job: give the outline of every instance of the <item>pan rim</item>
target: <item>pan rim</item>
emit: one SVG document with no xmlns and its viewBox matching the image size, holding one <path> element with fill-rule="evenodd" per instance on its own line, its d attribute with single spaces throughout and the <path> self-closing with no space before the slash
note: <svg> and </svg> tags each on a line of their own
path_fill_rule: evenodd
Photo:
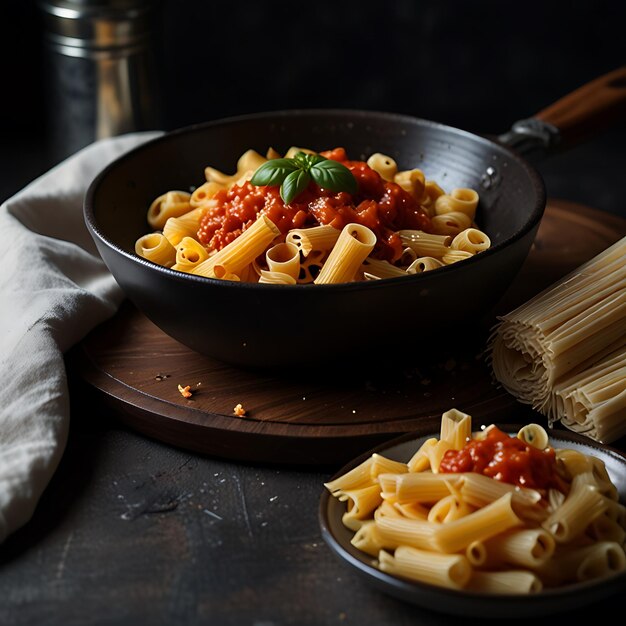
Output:
<svg viewBox="0 0 626 626">
<path fill-rule="evenodd" d="M 390 284 L 422 284 L 434 274 L 460 272 L 487 257 L 492 257 L 506 249 L 516 241 L 524 237 L 538 225 L 544 213 L 546 205 L 546 191 L 543 179 L 536 168 L 525 158 L 509 146 L 475 133 L 439 122 L 407 114 L 380 110 L 345 108 L 293 108 L 277 110 L 269 110 L 225 117 L 195 123 L 167 131 L 134 147 L 106 165 L 90 183 L 85 194 L 83 205 L 83 214 L 87 227 L 105 246 L 134 263 L 172 279 L 189 283 L 225 287 L 232 289 L 255 290 L 271 293 L 277 290 L 299 292 L 312 286 L 308 284 L 278 285 L 225 281 L 176 271 L 156 264 L 125 250 L 102 232 L 95 215 L 95 197 L 99 187 L 110 172 L 126 160 L 152 148 L 156 144 L 172 141 L 183 135 L 192 134 L 208 128 L 274 118 L 278 120 L 310 116 L 323 117 L 347 116 L 361 118 L 373 117 L 423 126 L 464 137 L 478 144 L 482 144 L 505 155 L 514 161 L 523 169 L 530 180 L 535 193 L 535 203 L 524 225 L 509 237 L 477 255 L 456 263 L 424 273 L 369 281 L 315 285 L 315 291 L 331 292 L 338 290 L 359 291 L 363 289 L 371 290 L 385 288 Z"/>
</svg>

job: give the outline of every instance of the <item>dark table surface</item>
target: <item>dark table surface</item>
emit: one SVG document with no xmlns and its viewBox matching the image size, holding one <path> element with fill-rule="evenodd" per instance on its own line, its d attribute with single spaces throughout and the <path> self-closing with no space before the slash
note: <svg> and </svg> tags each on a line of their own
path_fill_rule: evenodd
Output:
<svg viewBox="0 0 626 626">
<path fill-rule="evenodd" d="M 337 467 L 303 471 L 293 468 L 255 466 L 192 454 L 146 438 L 131 431 L 76 387 L 72 387 L 71 433 L 61 464 L 44 494 L 31 521 L 0 545 L 0 624 L 205 624 L 266 626 L 288 624 L 437 624 L 466 623 L 471 620 L 431 612 L 395 599 L 376 590 L 335 557 L 321 537 L 317 514 L 323 483 Z M 540 164 L 550 196 L 572 200 L 626 217 L 626 204 L 621 186 L 626 171 L 625 132 L 623 128 Z M 43 170 L 34 145 L 31 159 L 26 145 L 8 173 L 0 174 L 0 199 L 9 196 Z M 557 618 L 596 618 L 622 608 L 623 599 L 616 596 L 603 603 L 561 615 Z M 555 617 L 538 617 L 536 623 L 553 623 Z M 3 146 L 1 158 L 13 153 L 10 146 Z"/>
</svg>

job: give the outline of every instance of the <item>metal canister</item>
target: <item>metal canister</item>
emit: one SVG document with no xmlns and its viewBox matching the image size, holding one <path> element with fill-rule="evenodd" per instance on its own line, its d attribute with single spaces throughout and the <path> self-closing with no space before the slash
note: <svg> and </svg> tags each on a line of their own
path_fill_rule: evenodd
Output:
<svg viewBox="0 0 626 626">
<path fill-rule="evenodd" d="M 46 78 L 46 93 L 50 144 L 53 158 L 59 161 L 95 140 L 134 131 L 160 128 L 162 120 L 157 70 L 156 32 L 160 2 L 147 0 L 44 0 L 39 3 L 44 19 L 46 51 L 44 62 Z"/>
</svg>

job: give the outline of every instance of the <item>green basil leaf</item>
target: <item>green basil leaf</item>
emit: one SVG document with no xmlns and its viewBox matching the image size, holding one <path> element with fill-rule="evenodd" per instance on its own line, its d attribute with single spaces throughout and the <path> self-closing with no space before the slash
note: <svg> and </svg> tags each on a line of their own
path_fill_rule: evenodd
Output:
<svg viewBox="0 0 626 626">
<path fill-rule="evenodd" d="M 319 187 L 333 191 L 345 191 L 352 194 L 356 193 L 358 189 L 357 181 L 350 170 L 339 162 L 330 159 L 326 159 L 322 161 L 314 164 L 309 171 L 311 177 Z"/>
<path fill-rule="evenodd" d="M 284 202 L 288 204 L 300 194 L 309 185 L 311 178 L 308 172 L 299 169 L 289 173 L 284 180 L 280 189 L 280 194 Z"/>
<path fill-rule="evenodd" d="M 281 158 L 270 160 L 260 166 L 255 172 L 250 181 L 253 185 L 262 186 L 277 186 L 283 183 L 286 177 L 291 173 L 299 169 L 293 159 Z"/>
</svg>

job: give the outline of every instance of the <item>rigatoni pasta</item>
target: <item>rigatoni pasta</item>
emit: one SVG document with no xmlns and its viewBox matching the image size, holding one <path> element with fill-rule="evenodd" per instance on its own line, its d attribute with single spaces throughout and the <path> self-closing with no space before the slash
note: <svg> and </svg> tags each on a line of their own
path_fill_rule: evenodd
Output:
<svg viewBox="0 0 626 626">
<path fill-rule="evenodd" d="M 258 256 L 264 252 L 277 236 L 279 232 L 275 224 L 262 214 L 240 237 L 236 239 L 202 263 L 193 268 L 191 273 L 214 278 L 223 278 L 227 275 L 236 275 L 251 264 Z"/>
<path fill-rule="evenodd" d="M 176 249 L 176 263 L 171 268 L 185 272 L 192 272 L 196 266 L 207 259 L 209 255 L 205 248 L 196 240 L 191 237 L 183 237 Z"/>
<path fill-rule="evenodd" d="M 176 250 L 167 238 L 161 233 L 156 232 L 145 235 L 138 239 L 135 245 L 135 250 L 138 255 L 165 267 L 172 267 L 176 261 Z"/>
<path fill-rule="evenodd" d="M 193 205 L 191 203 L 191 193 L 180 191 L 170 191 L 155 199 L 150 206 L 148 210 L 147 220 L 151 227 L 155 229 L 162 229 L 168 219 L 172 217 L 178 217 L 190 211 Z"/>
<path fill-rule="evenodd" d="M 436 585 L 456 589 L 461 589 L 466 586 L 471 577 L 472 568 L 467 558 L 460 554 L 440 554 L 427 550 L 422 550 L 403 545 L 398 547 L 392 555 L 382 550 L 378 556 L 379 566 L 382 571 Z"/>
<path fill-rule="evenodd" d="M 376 242 L 376 238 L 373 232 L 363 225 L 351 223 L 345 226 L 331 251 L 315 281 L 315 284 L 351 282 L 357 270 L 373 249 Z"/>
<path fill-rule="evenodd" d="M 271 147 L 264 156 L 251 149 L 242 154 L 232 175 L 208 165 L 204 171 L 206 181 L 191 191 L 167 191 L 152 202 L 147 212 L 147 220 L 155 235 L 163 235 L 175 249 L 183 240 L 193 238 L 205 253 L 194 247 L 193 258 L 202 257 L 196 262 L 185 257 L 173 263 L 167 257 L 166 266 L 178 271 L 219 279 L 272 284 L 320 284 L 387 279 L 432 271 L 479 254 L 490 246 L 489 237 L 478 228 L 474 220 L 479 199 L 475 189 L 457 188 L 447 193 L 435 181 L 427 180 L 422 169 L 401 169 L 390 155 L 375 152 L 365 161 L 349 160 L 343 148 L 317 153 L 308 149 L 291 146 L 283 157 Z M 280 270 L 271 255 L 288 246 L 295 246 L 299 258 Z M 261 251 L 250 245 L 259 221 L 275 234 Z M 138 244 L 136 253 L 158 264 L 161 257 Z M 232 252 L 240 262 L 232 263 Z M 316 172 L 314 180 L 309 172 Z"/>
<path fill-rule="evenodd" d="M 173 246 L 177 246 L 185 237 L 189 237 L 196 238 L 201 219 L 204 212 L 203 207 L 198 207 L 178 217 L 172 217 L 168 218 L 163 227 L 162 233 Z"/>
<path fill-rule="evenodd" d="M 333 496 L 347 503 L 342 522 L 353 532 L 352 545 L 372 557 L 379 570 L 406 579 L 456 589 L 491 594 L 529 594 L 575 582 L 591 580 L 626 571 L 626 507 L 617 500 L 617 492 L 601 460 L 576 450 L 552 449 L 546 432 L 539 424 L 528 424 L 511 436 L 492 425 L 478 432 L 472 431 L 471 416 L 454 408 L 442 414 L 440 436 L 426 439 L 405 463 L 376 454 L 324 485 Z M 444 450 L 444 454 L 433 454 L 432 450 Z"/>
</svg>

